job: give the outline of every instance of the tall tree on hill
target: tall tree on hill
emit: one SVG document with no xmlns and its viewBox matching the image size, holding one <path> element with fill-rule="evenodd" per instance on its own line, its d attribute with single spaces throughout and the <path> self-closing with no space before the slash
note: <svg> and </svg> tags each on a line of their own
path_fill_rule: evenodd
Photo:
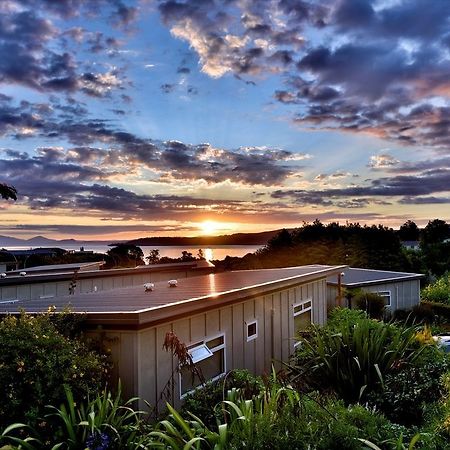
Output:
<svg viewBox="0 0 450 450">
<path fill-rule="evenodd" d="M 401 241 L 418 241 L 420 236 L 420 232 L 419 228 L 416 223 L 410 220 L 409 220 L 404 223 L 404 224 L 400 226 L 399 231 L 398 233 Z"/>
<path fill-rule="evenodd" d="M 422 244 L 426 245 L 433 244 L 437 244 L 441 243 L 446 239 L 450 237 L 450 225 L 443 220 L 437 219 L 428 222 L 427 226 L 423 229 L 422 234 Z"/>
</svg>

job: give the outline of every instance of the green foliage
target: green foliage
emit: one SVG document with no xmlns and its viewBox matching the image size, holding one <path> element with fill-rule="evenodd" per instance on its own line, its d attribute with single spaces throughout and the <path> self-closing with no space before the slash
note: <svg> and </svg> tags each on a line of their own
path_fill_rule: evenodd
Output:
<svg viewBox="0 0 450 450">
<path fill-rule="evenodd" d="M 367 319 L 368 317 L 366 312 L 362 310 L 358 309 L 352 309 L 341 307 L 336 307 L 331 310 L 328 315 L 327 328 L 334 330 L 338 330 L 345 324 L 349 325 L 353 325 L 361 320 Z"/>
<path fill-rule="evenodd" d="M 337 319 L 340 313 L 336 312 L 331 326 L 320 327 L 314 326 L 309 336 L 301 339 L 301 343 L 289 366 L 294 381 L 301 380 L 306 380 L 310 386 L 323 389 L 330 388 L 346 401 L 351 403 L 363 399 L 367 393 L 382 386 L 385 376 L 397 366 L 413 362 L 420 355 L 421 349 L 415 338 L 417 327 L 398 327 L 394 325 L 367 319 L 358 319 L 353 323 L 346 319 L 339 325 Z M 341 313 L 345 317 L 348 313 Z"/>
<path fill-rule="evenodd" d="M 450 272 L 447 272 L 433 283 L 425 287 L 421 292 L 421 296 L 423 300 L 430 302 L 447 304 L 450 305 Z"/>
<path fill-rule="evenodd" d="M 420 356 L 411 364 L 398 366 L 384 377 L 383 389 L 372 392 L 369 396 L 369 402 L 386 415 L 392 421 L 406 425 L 419 425 L 423 423 L 426 404 L 436 402 L 443 396 L 444 387 L 441 381 L 442 376 L 450 369 L 450 361 L 449 357 L 432 344 L 425 347 Z"/>
<path fill-rule="evenodd" d="M 394 427 L 382 416 L 359 405 L 347 407 L 340 401 L 328 400 L 324 401 L 318 396 L 302 396 L 296 391 L 288 387 L 280 388 L 275 385 L 250 400 L 240 399 L 225 402 L 225 406 L 230 418 L 231 439 L 229 449 L 250 449 L 254 450 L 265 449 L 321 449 L 325 450 L 342 449 L 364 449 L 358 438 L 363 436 L 370 437 L 374 442 L 381 443 L 396 436 L 405 429 L 401 427 Z"/>
<path fill-rule="evenodd" d="M 244 398 L 250 398 L 254 395 L 257 395 L 264 387 L 261 379 L 252 375 L 246 370 L 233 370 L 223 377 L 217 380 L 208 382 L 201 388 L 186 396 L 181 410 L 181 414 L 186 416 L 189 412 L 200 418 L 208 427 L 212 427 L 216 425 L 218 418 L 219 420 L 222 412 L 210 406 L 215 405 L 226 399 L 228 391 L 234 388 L 240 389 Z"/>
<path fill-rule="evenodd" d="M 23 424 L 17 423 L 7 428 L 3 433 L 0 442 L 9 442 L 18 444 L 25 448 L 40 450 L 45 448 L 74 450 L 81 449 L 131 449 L 146 448 L 144 444 L 149 440 L 147 433 L 151 430 L 143 419 L 144 412 L 135 410 L 130 406 L 138 399 L 132 399 L 122 402 L 120 384 L 115 396 L 105 390 L 99 394 L 91 401 L 76 403 L 69 387 L 65 386 L 65 401 L 59 408 L 48 406 L 49 413 L 45 418 L 53 432 L 50 436 L 45 436 L 39 427 L 32 428 Z"/>
<path fill-rule="evenodd" d="M 104 381 L 108 366 L 105 358 L 89 350 L 84 343 L 76 339 L 71 339 L 60 333 L 53 322 L 51 313 L 34 317 L 23 313 L 18 316 L 8 316 L 0 322 L 0 386 L 0 424 L 4 425 L 18 420 L 33 424 L 43 415 L 45 404 L 59 404 L 64 398 L 64 384 L 70 385 L 77 400 L 85 397 L 92 392 L 96 392 Z"/>
<path fill-rule="evenodd" d="M 376 293 L 363 291 L 359 291 L 355 296 L 353 300 L 353 303 L 357 308 L 366 312 L 370 318 L 378 319 L 382 319 L 384 314 L 385 308 L 385 301 L 383 297 Z"/>
</svg>

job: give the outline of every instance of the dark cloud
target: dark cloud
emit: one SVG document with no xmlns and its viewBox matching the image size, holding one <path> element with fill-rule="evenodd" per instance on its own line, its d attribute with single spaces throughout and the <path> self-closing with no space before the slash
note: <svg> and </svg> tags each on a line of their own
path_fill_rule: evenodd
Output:
<svg viewBox="0 0 450 450">
<path fill-rule="evenodd" d="M 159 7 L 162 17 L 175 36 L 188 42 L 198 54 L 203 71 L 213 77 L 220 77 L 230 73 L 240 79 L 274 73 L 284 73 L 285 85 L 273 94 L 280 103 L 298 105 L 298 111 L 293 120 L 303 126 L 353 132 L 365 132 L 406 145 L 426 145 L 442 152 L 448 151 L 450 115 L 447 101 L 439 103 L 430 101 L 437 96 L 448 99 L 450 88 L 450 59 L 449 55 L 450 3 L 445 1 L 415 0 L 375 3 L 371 0 L 300 1 L 288 0 L 241 2 L 230 0 L 226 2 L 193 0 L 161 1 Z"/>
<path fill-rule="evenodd" d="M 450 197 L 437 197 L 433 196 L 421 197 L 413 197 L 407 196 L 401 199 L 400 199 L 399 203 L 404 204 L 413 204 L 417 205 L 430 204 L 450 204 Z"/>
<path fill-rule="evenodd" d="M 86 236 L 99 235 L 106 235 L 118 233 L 127 233 L 136 232 L 147 233 L 168 232 L 172 231 L 176 232 L 189 231 L 193 231 L 194 228 L 180 225 L 146 225 L 142 224 L 132 225 L 123 224 L 117 225 L 63 225 L 58 224 L 52 225 L 31 225 L 27 224 L 0 228 L 1 232 L 13 232 L 17 235 L 24 232 L 42 234 L 53 233 L 64 234 L 70 237 L 88 235 Z"/>
<path fill-rule="evenodd" d="M 102 18 L 127 27 L 135 18 L 137 9 L 117 0 L 110 1 L 102 0 L 96 2 L 64 0 L 58 2 L 47 0 L 4 0 L 0 6 L 0 84 L 10 84 L 21 85 L 43 92 L 61 92 L 70 93 L 81 91 L 88 95 L 99 96 L 109 95 L 110 91 L 121 87 L 126 80 L 124 74 L 117 71 L 113 72 L 97 61 L 79 63 L 78 52 L 84 51 L 97 53 L 117 49 L 120 44 L 115 38 L 109 37 L 100 32 L 86 32 L 81 26 L 64 29 L 58 17 L 64 19 L 83 16 Z M 87 73 L 92 79 L 86 79 Z"/>
<path fill-rule="evenodd" d="M 54 101 L 49 108 L 29 103 L 13 106 L 9 99 L 5 99 L 0 105 L 0 134 L 17 138 L 42 137 L 72 143 L 73 147 L 54 147 L 38 148 L 36 156 L 21 157 L 17 154 L 6 152 L 9 159 L 1 160 L 5 171 L 9 169 L 9 177 L 15 180 L 20 178 L 20 173 L 27 174 L 33 171 L 40 177 L 49 176 L 56 177 L 59 170 L 62 178 L 69 176 L 74 177 L 80 181 L 106 179 L 121 174 L 136 174 L 145 169 L 152 171 L 154 180 L 169 182 L 173 180 L 204 180 L 211 184 L 228 181 L 250 185 L 276 186 L 281 184 L 290 176 L 300 169 L 297 161 L 309 156 L 274 148 L 260 147 L 250 147 L 234 149 L 226 149 L 216 148 L 208 144 L 193 145 L 171 140 L 167 141 L 145 139 L 116 128 L 113 122 L 102 120 L 92 120 L 78 116 L 79 109 L 83 110 L 83 106 L 71 102 L 63 105 Z M 38 110 L 43 110 L 41 115 L 34 114 Z"/>
<path fill-rule="evenodd" d="M 446 168 L 427 170 L 417 175 L 400 175 L 372 180 L 367 186 L 354 186 L 339 188 L 332 188 L 320 190 L 276 190 L 271 197 L 278 199 L 289 199 L 298 204 L 332 204 L 341 207 L 353 207 L 364 206 L 370 203 L 381 204 L 390 204 L 384 199 L 376 199 L 379 197 L 394 198 L 401 203 L 415 203 L 419 204 L 430 203 L 446 203 L 445 199 L 436 201 L 437 197 L 431 194 L 447 194 L 450 184 L 450 170 Z M 354 198 L 349 200 L 349 196 Z"/>
</svg>

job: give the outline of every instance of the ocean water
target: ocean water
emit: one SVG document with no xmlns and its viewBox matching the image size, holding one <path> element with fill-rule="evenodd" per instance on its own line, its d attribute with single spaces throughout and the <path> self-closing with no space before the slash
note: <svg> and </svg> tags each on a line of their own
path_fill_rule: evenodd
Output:
<svg viewBox="0 0 450 450">
<path fill-rule="evenodd" d="M 141 246 L 145 256 L 148 256 L 151 250 L 158 249 L 161 257 L 167 257 L 176 258 L 181 257 L 182 252 L 185 251 L 192 253 L 196 257 L 200 248 L 203 252 L 204 256 L 209 260 L 221 260 L 228 256 L 237 257 L 241 257 L 249 253 L 255 252 L 255 251 L 262 246 L 252 246 L 236 245 L 222 246 L 218 245 L 216 246 L 203 247 L 201 246 L 196 247 L 188 246 Z M 100 253 L 106 253 L 111 247 L 104 245 L 90 245 L 88 244 L 83 246 L 85 251 L 92 251 Z M 72 250 L 76 251 L 80 250 L 80 245 L 62 245 L 58 247 L 68 250 Z M 8 247 L 8 249 L 28 249 L 31 247 Z"/>
</svg>

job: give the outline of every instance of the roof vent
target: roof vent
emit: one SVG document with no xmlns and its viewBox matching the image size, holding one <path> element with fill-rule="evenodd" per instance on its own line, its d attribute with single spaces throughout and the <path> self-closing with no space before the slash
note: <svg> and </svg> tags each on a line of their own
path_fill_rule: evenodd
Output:
<svg viewBox="0 0 450 450">
<path fill-rule="evenodd" d="M 154 290 L 154 283 L 146 283 L 142 286 L 144 286 L 145 292 L 152 291 Z"/>
<path fill-rule="evenodd" d="M 174 280 L 169 280 L 168 282 L 168 286 L 171 287 L 177 287 L 177 280 L 173 279 Z"/>
</svg>

